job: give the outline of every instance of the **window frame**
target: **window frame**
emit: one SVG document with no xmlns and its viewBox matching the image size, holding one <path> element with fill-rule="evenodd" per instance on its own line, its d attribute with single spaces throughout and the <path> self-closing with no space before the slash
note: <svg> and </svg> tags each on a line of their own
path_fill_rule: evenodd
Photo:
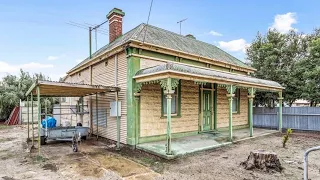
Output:
<svg viewBox="0 0 320 180">
<path fill-rule="evenodd" d="M 175 90 L 175 92 L 177 92 L 176 96 L 177 96 L 176 101 L 177 105 L 176 103 L 176 112 L 178 113 L 172 114 L 171 112 L 171 117 L 181 117 L 181 80 L 180 80 L 178 85 Z M 168 115 L 164 113 L 164 108 L 167 108 L 165 107 L 164 106 L 164 100 L 165 96 L 164 94 L 164 90 L 165 89 L 161 88 L 161 116 L 162 118 L 166 118 L 167 116 Z"/>
<path fill-rule="evenodd" d="M 236 96 L 237 100 L 236 105 L 237 103 L 236 111 L 233 111 L 233 107 L 232 109 L 232 113 L 235 114 L 240 114 L 240 96 L 241 98 L 240 93 L 240 89 L 236 89 L 235 95 L 232 99 L 232 104 L 235 99 Z"/>
</svg>

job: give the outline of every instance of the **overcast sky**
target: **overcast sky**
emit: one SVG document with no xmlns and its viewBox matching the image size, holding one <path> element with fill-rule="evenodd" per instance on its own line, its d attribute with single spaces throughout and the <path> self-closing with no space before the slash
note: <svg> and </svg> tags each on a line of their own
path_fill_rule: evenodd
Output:
<svg viewBox="0 0 320 180">
<path fill-rule="evenodd" d="M 71 21 L 85 25 L 85 23 L 94 24 L 100 23 L 106 20 L 106 14 L 114 7 L 120 8 L 126 13 L 123 23 L 124 33 L 142 23 L 147 21 L 148 12 L 151 0 L 121 0 L 116 1 L 96 0 L 87 1 L 77 0 L 0 0 L 0 78 L 7 74 L 17 74 L 20 68 L 32 73 L 41 72 L 49 76 L 54 80 L 58 80 L 62 76 L 79 62 L 88 56 L 88 31 L 66 24 Z M 270 28 L 275 28 L 284 34 L 291 29 L 301 32 L 309 33 L 316 27 L 320 27 L 320 10 L 319 12 L 320 1 L 307 1 L 284 0 L 280 1 L 270 0 L 264 2 L 255 0 L 239 1 L 220 1 L 170 0 L 154 0 L 149 24 L 178 33 L 180 28 L 176 21 L 188 18 L 182 25 L 182 34 L 192 34 L 199 40 L 218 46 L 241 60 L 245 59 L 244 48 L 249 45 L 259 31 L 264 33 Z M 108 43 L 108 35 L 98 34 L 98 48 Z M 104 32 L 108 30 L 108 24 L 102 27 Z M 93 45 L 93 49 L 97 48 Z"/>
</svg>

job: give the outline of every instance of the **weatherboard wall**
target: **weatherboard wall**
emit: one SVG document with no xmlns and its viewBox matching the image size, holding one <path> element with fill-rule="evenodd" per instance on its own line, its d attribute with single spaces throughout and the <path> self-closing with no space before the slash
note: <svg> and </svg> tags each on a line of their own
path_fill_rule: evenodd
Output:
<svg viewBox="0 0 320 180">
<path fill-rule="evenodd" d="M 119 93 L 119 101 L 121 101 L 121 116 L 120 120 L 121 124 L 120 133 L 120 140 L 122 143 L 126 143 L 127 129 L 126 117 L 127 117 L 126 105 L 127 69 L 126 57 L 124 52 L 119 52 L 117 62 L 114 55 L 92 66 L 92 84 L 94 85 L 115 86 L 116 80 L 117 78 L 117 86 L 121 88 L 121 90 Z M 92 104 L 93 128 L 93 134 L 101 136 L 113 140 L 117 141 L 117 136 L 116 117 L 110 117 L 110 103 L 116 100 L 116 92 L 108 92 L 110 93 L 98 94 L 98 103 L 96 103 L 96 95 L 91 95 L 92 100 Z M 72 82 L 77 83 L 82 82 L 90 85 L 90 72 L 89 68 L 84 70 L 69 77 L 64 81 L 68 82 Z M 84 98 L 86 102 L 90 105 L 90 95 Z M 76 104 L 77 98 L 71 98 L 71 104 Z M 97 127 L 96 108 L 98 105 L 98 125 Z M 117 72 L 117 77 L 116 79 L 115 69 L 116 61 L 118 65 Z M 67 117 L 75 122 L 75 117 L 71 116 Z M 88 115 L 88 120 L 90 120 L 90 115 Z M 90 110 L 90 106 L 88 106 L 88 110 Z M 66 102 L 66 104 L 70 103 L 70 102 Z"/>
</svg>

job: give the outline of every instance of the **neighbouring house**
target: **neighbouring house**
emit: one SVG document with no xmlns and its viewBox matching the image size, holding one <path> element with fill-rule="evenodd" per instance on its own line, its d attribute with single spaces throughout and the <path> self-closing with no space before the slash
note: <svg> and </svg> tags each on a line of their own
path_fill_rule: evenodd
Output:
<svg viewBox="0 0 320 180">
<path fill-rule="evenodd" d="M 292 107 L 309 107 L 310 106 L 310 102 L 306 100 L 300 99 L 296 100 L 292 105 Z"/>
<path fill-rule="evenodd" d="M 118 124 L 116 118 L 110 115 L 110 109 L 115 98 L 115 94 L 98 94 L 96 99 L 89 96 L 82 99 L 89 104 L 87 119 L 83 124 L 92 128 L 92 133 L 115 141 L 119 138 L 121 143 L 134 146 L 142 143 L 166 140 L 166 154 L 171 154 L 171 139 L 194 135 L 204 132 L 217 131 L 224 129 L 228 130 L 229 140 L 232 141 L 234 127 L 251 127 L 248 135 L 252 136 L 252 102 L 256 91 L 267 91 L 279 93 L 279 100 L 282 101 L 282 92 L 283 88 L 279 83 L 267 80 L 259 79 L 249 76 L 256 70 L 236 58 L 213 45 L 197 40 L 191 35 L 184 36 L 150 25 L 142 24 L 123 34 L 122 29 L 123 18 L 125 14 L 121 9 L 113 8 L 107 16 L 109 24 L 109 43 L 67 72 L 65 82 L 95 85 L 114 86 L 121 88 L 119 99 L 121 106 L 121 112 Z M 79 100 L 79 98 L 66 98 L 64 104 L 70 104 Z M 98 119 L 92 110 L 98 106 Z M 61 119 L 71 118 L 66 116 Z"/>
</svg>

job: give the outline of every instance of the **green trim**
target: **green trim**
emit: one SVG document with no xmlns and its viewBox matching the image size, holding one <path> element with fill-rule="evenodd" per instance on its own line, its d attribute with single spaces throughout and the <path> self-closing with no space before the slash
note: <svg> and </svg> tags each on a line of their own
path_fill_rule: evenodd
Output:
<svg viewBox="0 0 320 180">
<path fill-rule="evenodd" d="M 279 131 L 282 132 L 282 103 L 283 99 L 282 95 L 282 91 L 280 91 L 279 94 L 279 99 L 278 97 L 279 103 Z"/>
<path fill-rule="evenodd" d="M 171 115 L 172 118 L 180 118 L 181 116 L 181 95 L 182 97 L 181 92 L 181 80 L 179 80 L 179 83 L 177 88 L 178 98 L 177 111 L 177 115 Z M 164 90 L 165 89 L 161 88 L 161 118 L 166 118 L 168 117 L 164 115 L 164 101 L 163 101 L 165 97 L 164 96 Z"/>
<path fill-rule="evenodd" d="M 136 88 L 136 84 L 133 78 L 138 70 L 140 69 L 140 58 L 132 56 L 128 56 L 127 61 L 127 88 L 126 92 L 127 110 L 127 144 L 131 145 L 135 145 L 137 143 L 135 142 L 136 136 L 136 130 L 135 126 L 136 122 L 136 115 L 137 117 L 135 106 L 136 108 L 137 103 L 136 99 L 134 97 L 134 89 Z M 138 52 L 138 48 L 131 48 L 131 47 L 126 49 L 126 51 L 127 55 Z"/>
<path fill-rule="evenodd" d="M 203 115 L 203 120 L 202 124 L 203 128 L 202 131 L 209 131 L 213 129 L 211 129 L 212 125 L 212 116 L 211 112 L 212 108 L 212 90 L 203 90 L 203 98 L 201 104 L 202 105 L 204 105 L 203 108 L 202 117 Z M 207 112 L 209 111 L 205 111 L 205 98 L 204 99 L 205 94 L 209 94 L 209 100 L 208 98 L 210 116 L 208 116 L 205 112 L 209 113 Z M 204 118 L 205 116 L 210 118 L 209 123 L 211 123 L 207 126 L 205 126 L 205 118 Z"/>
<path fill-rule="evenodd" d="M 152 142 L 157 141 L 161 141 L 166 140 L 166 134 L 162 134 L 164 135 L 149 136 L 145 137 L 139 137 L 139 144 L 144 143 Z M 172 138 L 180 138 L 188 136 L 190 136 L 195 135 L 200 133 L 197 131 L 191 131 L 189 132 L 173 133 L 172 134 Z"/>
<path fill-rule="evenodd" d="M 217 95 L 218 97 L 217 90 L 218 90 L 217 85 L 218 84 L 214 83 L 214 103 L 213 101 L 214 105 L 214 130 L 218 129 L 217 128 Z"/>
</svg>

